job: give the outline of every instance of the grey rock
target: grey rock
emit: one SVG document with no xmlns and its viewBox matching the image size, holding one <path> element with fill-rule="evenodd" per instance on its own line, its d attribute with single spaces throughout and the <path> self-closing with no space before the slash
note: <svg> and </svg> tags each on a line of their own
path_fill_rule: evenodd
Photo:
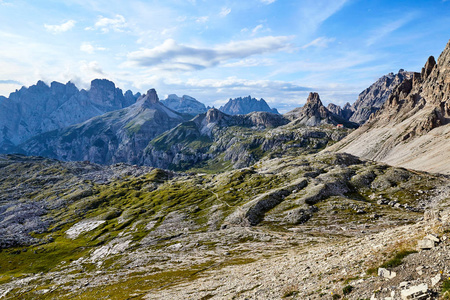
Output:
<svg viewBox="0 0 450 300">
<path fill-rule="evenodd" d="M 427 250 L 431 249 L 435 247 L 435 242 L 431 240 L 427 239 L 423 239 L 418 242 L 418 248 L 420 249 Z"/>
<path fill-rule="evenodd" d="M 383 277 L 387 279 L 391 279 L 396 277 L 396 272 L 390 271 L 384 268 L 379 268 L 378 271 L 378 276 Z"/>
<path fill-rule="evenodd" d="M 426 284 L 421 284 L 419 285 L 410 287 L 409 289 L 402 290 L 401 293 L 401 298 L 402 300 L 419 299 L 427 299 L 428 297 L 428 285 Z"/>
</svg>

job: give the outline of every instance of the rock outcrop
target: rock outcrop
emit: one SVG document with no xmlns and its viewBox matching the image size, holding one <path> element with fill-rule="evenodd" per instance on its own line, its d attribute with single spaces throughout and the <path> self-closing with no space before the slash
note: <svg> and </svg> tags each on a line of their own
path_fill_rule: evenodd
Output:
<svg viewBox="0 0 450 300">
<path fill-rule="evenodd" d="M 182 113 L 190 114 L 194 116 L 201 113 L 205 113 L 207 110 L 204 104 L 198 101 L 194 98 L 186 95 L 179 97 L 174 94 L 170 94 L 165 100 L 161 100 L 161 103 L 173 110 L 177 112 Z"/>
<path fill-rule="evenodd" d="M 355 128 L 359 126 L 354 123 L 350 122 L 343 118 L 331 112 L 323 105 L 321 101 L 318 93 L 312 93 L 312 91 L 309 95 L 306 103 L 303 107 L 297 108 L 283 115 L 298 124 L 302 124 L 308 126 L 316 126 L 328 124 L 329 125 L 336 125 L 341 124 L 348 128 Z"/>
<path fill-rule="evenodd" d="M 23 87 L 15 92 L 10 94 L 9 98 L 3 98 L 0 102 L 0 152 L 7 152 L 17 145 L 36 135 L 53 130 L 62 128 L 85 121 L 93 117 L 115 110 L 127 107 L 134 103 L 139 95 L 133 95 L 132 91 L 127 91 L 124 96 L 118 87 L 117 89 L 112 81 L 96 79 L 91 82 L 90 90 L 80 90 L 72 83 L 62 84 L 58 82 L 52 82 L 50 86 L 41 81 L 29 88 Z"/>
<path fill-rule="evenodd" d="M 139 163 L 143 150 L 153 138 L 187 120 L 185 117 L 161 104 L 154 89 L 150 89 L 147 93 L 141 96 L 136 103 L 126 108 L 107 113 L 73 126 L 39 135 L 18 146 L 22 152 L 33 155 L 37 155 L 71 161 L 82 161 L 86 160 L 103 164 L 108 164 L 120 162 L 126 162 L 134 164 Z"/>
<path fill-rule="evenodd" d="M 219 108 L 219 110 L 229 115 L 246 114 L 258 111 L 269 112 L 273 113 L 278 114 L 278 112 L 275 108 L 271 109 L 264 99 L 257 100 L 257 99 L 250 97 L 252 96 L 248 96 L 243 98 L 241 97 L 233 99 L 229 99 L 229 101 L 223 106 Z"/>
<path fill-rule="evenodd" d="M 450 174 L 450 145 L 448 141 L 450 137 L 450 44 L 449 42 L 436 63 L 434 58 L 430 57 L 421 73 L 414 73 L 412 77 L 399 84 L 379 111 L 371 117 L 367 123 L 330 149 L 350 153 L 365 158 L 384 162 L 392 165 L 433 172 Z"/>
<path fill-rule="evenodd" d="M 369 118 L 371 114 L 379 110 L 392 93 L 395 88 L 405 80 L 410 79 L 414 72 L 407 72 L 402 69 L 401 68 L 397 74 L 391 73 L 385 75 L 380 78 L 368 88 L 361 92 L 358 98 L 351 108 L 352 113 L 348 120 L 360 124 L 365 123 Z"/>
</svg>

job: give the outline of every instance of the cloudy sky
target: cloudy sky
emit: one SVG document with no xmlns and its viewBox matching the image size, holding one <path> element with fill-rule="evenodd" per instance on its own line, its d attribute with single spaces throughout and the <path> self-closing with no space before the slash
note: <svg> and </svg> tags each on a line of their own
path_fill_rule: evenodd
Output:
<svg viewBox="0 0 450 300">
<path fill-rule="evenodd" d="M 450 38 L 450 0 L 411 1 L 357 0 L 174 0 L 154 1 L 78 0 L 53 1 L 0 0 L 0 95 L 7 96 L 16 89 L 34 84 L 39 80 L 65 82 L 72 81 L 80 88 L 88 88 L 91 80 L 97 78 L 108 78 L 124 90 L 130 89 L 134 92 L 144 92 L 150 88 L 156 88 L 161 99 L 172 93 L 189 95 L 208 105 L 220 106 L 229 98 L 250 95 L 267 100 L 269 104 L 283 112 L 303 104 L 309 91 L 317 91 L 325 103 L 337 103 L 354 102 L 361 91 L 383 75 L 401 69 L 419 71 L 429 55 L 438 56 Z"/>
</svg>

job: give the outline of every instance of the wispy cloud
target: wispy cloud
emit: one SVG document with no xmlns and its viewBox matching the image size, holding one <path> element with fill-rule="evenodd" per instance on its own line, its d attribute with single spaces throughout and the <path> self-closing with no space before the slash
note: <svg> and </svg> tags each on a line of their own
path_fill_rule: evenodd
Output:
<svg viewBox="0 0 450 300">
<path fill-rule="evenodd" d="M 62 33 L 67 31 L 71 29 L 75 26 L 76 22 L 77 21 L 71 20 L 68 21 L 59 25 L 52 25 L 44 24 L 44 26 L 46 29 L 48 31 L 55 34 Z"/>
<path fill-rule="evenodd" d="M 12 80 L 0 80 L 0 84 L 13 84 L 20 85 L 23 83 L 18 82 L 20 81 Z"/>
<path fill-rule="evenodd" d="M 97 51 L 105 51 L 106 49 L 107 48 L 94 46 L 91 43 L 87 42 L 83 42 L 80 47 L 80 50 L 89 54 L 93 54 Z"/>
<path fill-rule="evenodd" d="M 351 0 L 307 0 L 300 6 L 299 12 L 300 28 L 300 33 L 306 36 L 311 34 L 315 32 L 323 22 L 329 18 L 343 8 L 345 4 Z"/>
<path fill-rule="evenodd" d="M 329 44 L 335 41 L 335 38 L 332 38 L 320 37 L 301 47 L 302 49 L 306 49 L 310 47 L 325 48 L 326 48 L 330 45 Z"/>
<path fill-rule="evenodd" d="M 224 17 L 231 13 L 231 9 L 226 7 L 223 7 L 220 12 L 219 15 L 222 17 Z"/>
<path fill-rule="evenodd" d="M 208 16 L 203 16 L 196 18 L 196 22 L 199 23 L 204 23 L 208 22 L 209 18 Z"/>
<path fill-rule="evenodd" d="M 128 60 L 132 65 L 144 67 L 153 67 L 157 66 L 164 70 L 175 71 L 187 71 L 200 70 L 216 66 L 231 59 L 239 59 L 248 57 L 254 55 L 290 49 L 289 41 L 292 37 L 282 36 L 267 36 L 265 37 L 248 40 L 232 42 L 224 45 L 218 45 L 213 48 L 200 48 L 178 44 L 175 40 L 171 39 L 167 40 L 161 45 L 151 49 L 144 49 L 128 54 Z"/>
<path fill-rule="evenodd" d="M 101 16 L 100 16 L 97 22 L 95 23 L 94 28 L 91 27 L 85 28 L 89 30 L 96 29 L 100 29 L 103 33 L 107 33 L 111 30 L 117 32 L 123 32 L 126 27 L 128 27 L 128 25 L 125 18 L 121 15 L 117 14 L 114 18 L 109 18 Z"/>
<path fill-rule="evenodd" d="M 415 14 L 410 14 L 406 16 L 393 22 L 387 23 L 378 28 L 373 31 L 367 40 L 366 43 L 367 46 L 371 46 L 378 42 L 389 35 L 395 31 L 399 29 L 411 21 L 415 18 Z"/>
<path fill-rule="evenodd" d="M 277 0 L 259 0 L 263 3 L 266 4 L 271 4 L 275 2 Z"/>
<path fill-rule="evenodd" d="M 254 28 L 252 30 L 252 35 L 256 35 L 258 32 L 258 31 L 262 30 L 264 26 L 261 24 L 258 25 Z"/>
</svg>

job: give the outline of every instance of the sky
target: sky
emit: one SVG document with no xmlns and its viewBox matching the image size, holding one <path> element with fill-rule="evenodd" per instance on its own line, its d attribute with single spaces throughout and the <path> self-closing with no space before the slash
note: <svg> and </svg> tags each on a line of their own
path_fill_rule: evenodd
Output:
<svg viewBox="0 0 450 300">
<path fill-rule="evenodd" d="M 402 69 L 419 72 L 430 55 L 439 56 L 450 38 L 450 0 L 421 1 L 385 0 L 227 0 L 220 1 L 204 0 L 123 1 L 113 0 L 68 0 L 62 1 L 0 0 L 0 95 L 6 96 L 23 86 L 29 86 L 41 80 L 47 83 L 54 81 L 65 83 L 71 81 L 81 88 L 89 89 L 91 79 L 102 78 L 112 80 L 120 89 L 143 93 L 154 87 L 162 100 L 169 94 L 189 95 L 208 105 L 218 107 L 229 99 L 248 95 L 266 100 L 270 106 L 285 112 L 304 104 L 310 91 L 318 92 L 325 104 L 332 102 L 341 105 L 355 102 L 358 94 L 383 75 Z"/>
</svg>

